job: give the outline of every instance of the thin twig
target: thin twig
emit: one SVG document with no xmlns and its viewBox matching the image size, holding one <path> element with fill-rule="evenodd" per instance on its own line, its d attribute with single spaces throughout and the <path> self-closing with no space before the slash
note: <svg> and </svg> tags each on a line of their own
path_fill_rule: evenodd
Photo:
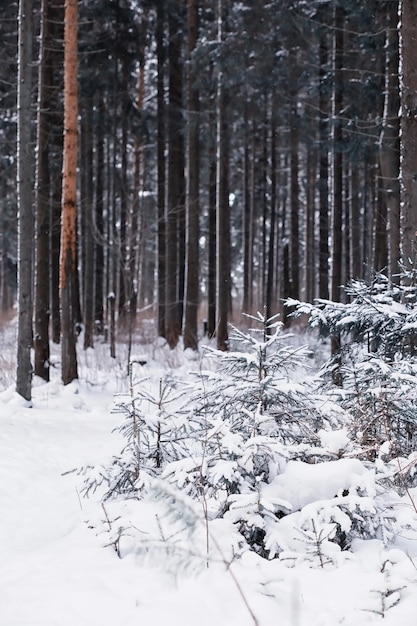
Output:
<svg viewBox="0 0 417 626">
<path fill-rule="evenodd" d="M 216 539 L 212 536 L 211 538 L 214 544 L 220 555 L 223 562 L 235 585 L 249 613 L 253 621 L 254 626 L 260 626 L 260 623 L 249 603 L 239 582 L 232 570 L 231 565 L 225 557 Z"/>
</svg>

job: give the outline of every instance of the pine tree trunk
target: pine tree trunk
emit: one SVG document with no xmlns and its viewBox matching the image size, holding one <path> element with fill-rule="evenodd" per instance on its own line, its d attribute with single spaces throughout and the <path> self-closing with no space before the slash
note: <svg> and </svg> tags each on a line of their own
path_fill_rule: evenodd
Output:
<svg viewBox="0 0 417 626">
<path fill-rule="evenodd" d="M 270 121 L 269 119 L 271 141 L 270 139 L 270 175 L 271 179 L 270 188 L 270 202 L 271 206 L 270 213 L 270 226 L 268 250 L 266 289 L 266 319 L 270 319 L 278 311 L 273 311 L 273 306 L 276 302 L 275 275 L 276 277 L 276 257 L 275 253 L 277 240 L 277 228 L 278 224 L 277 215 L 277 154 L 276 136 L 277 134 L 276 123 L 276 118 L 273 105 L 273 95 L 270 110 Z"/>
<path fill-rule="evenodd" d="M 399 180 L 400 164 L 400 126 L 398 113 L 400 106 L 398 73 L 399 69 L 398 5 L 398 1 L 387 4 L 385 59 L 385 78 L 383 122 L 379 145 L 379 153 L 382 184 L 384 192 L 384 197 L 387 208 L 388 230 L 388 274 L 393 281 L 398 279 L 400 255 L 400 184 Z"/>
<path fill-rule="evenodd" d="M 76 205 L 77 171 L 78 113 L 77 49 L 78 45 L 77 29 L 78 25 L 78 0 L 66 0 L 65 7 L 64 60 L 64 128 L 63 175 L 61 238 L 60 277 L 61 311 L 61 338 L 62 380 L 65 385 L 78 378 L 77 367 L 75 325 L 74 310 L 74 294 L 76 287 Z"/>
<path fill-rule="evenodd" d="M 164 6 L 162 2 L 158 2 L 157 7 L 156 37 L 157 67 L 157 175 L 158 179 L 157 186 L 157 215 L 158 229 L 157 240 L 158 276 L 157 280 L 158 322 L 158 335 L 162 337 L 166 337 L 166 228 L 165 205 L 166 164 L 165 157 L 165 122 L 164 67 L 165 60 L 164 37 Z"/>
<path fill-rule="evenodd" d="M 199 297 L 199 174 L 199 94 L 195 84 L 197 77 L 194 69 L 192 55 L 197 43 L 198 35 L 198 0 L 188 0 L 187 20 L 189 65 L 188 84 L 188 141 L 186 209 L 186 285 L 184 335 L 184 347 L 198 350 L 197 320 Z"/>
<path fill-rule="evenodd" d="M 264 94 L 263 103 L 263 111 L 264 115 L 263 122 L 262 145 L 262 152 L 260 174 L 260 198 L 262 205 L 262 229 L 260 247 L 260 294 L 258 302 L 259 309 L 265 311 L 266 303 L 267 275 L 267 266 L 269 233 L 270 219 L 271 221 L 270 210 L 270 195 L 268 191 L 268 187 L 270 178 L 268 171 L 268 152 L 269 148 L 268 143 L 269 138 L 268 133 L 268 98 Z"/>
<path fill-rule="evenodd" d="M 252 231 L 251 218 L 251 201 L 249 185 L 250 177 L 250 166 L 249 143 L 250 134 L 248 107 L 248 102 L 244 103 L 244 117 L 245 121 L 244 126 L 243 163 L 242 173 L 243 177 L 242 188 L 243 186 L 243 218 L 242 222 L 243 250 L 243 296 L 242 307 L 244 312 L 250 313 L 252 304 L 252 290 L 251 277 L 252 255 L 251 247 L 252 239 L 251 235 Z"/>
<path fill-rule="evenodd" d="M 84 260 L 82 277 L 83 291 L 84 335 L 84 349 L 90 348 L 94 347 L 94 275 L 95 271 L 94 262 L 93 212 L 93 146 L 91 111 L 86 109 L 83 115 L 81 140 L 82 156 L 81 182 L 83 191 L 82 195 L 83 237 L 83 245 L 84 249 L 83 260 Z"/>
<path fill-rule="evenodd" d="M 358 193 L 360 182 L 358 165 L 351 163 L 349 181 L 350 189 L 350 210 L 349 214 L 350 222 L 350 273 L 352 278 L 357 280 L 363 277 L 363 252 L 361 242 L 361 214 L 360 197 Z"/>
<path fill-rule="evenodd" d="M 134 154 L 133 189 L 133 199 L 131 204 L 130 213 L 129 251 L 128 258 L 129 290 L 129 361 L 136 323 L 138 299 L 141 303 L 145 302 L 143 296 L 147 282 L 146 270 L 147 264 L 147 255 L 145 250 L 146 242 L 146 200 L 144 195 L 145 185 L 145 153 L 146 147 L 145 134 L 140 131 L 136 135 Z M 145 97 L 145 76 L 147 16 L 146 10 L 141 17 L 141 43 L 139 48 L 136 105 L 139 112 L 143 112 Z"/>
<path fill-rule="evenodd" d="M 181 330 L 181 323 L 180 310 L 182 306 L 184 277 L 183 279 L 184 261 L 184 246 L 183 241 L 185 225 L 183 219 L 184 201 L 183 192 L 184 158 L 182 110 L 181 36 L 180 38 L 181 22 L 179 14 L 181 0 L 177 0 L 173 5 L 169 17 L 169 115 L 168 182 L 168 202 L 166 220 L 166 337 L 169 345 L 172 349 L 177 345 Z"/>
<path fill-rule="evenodd" d="M 320 63 L 319 72 L 319 85 L 320 89 L 319 98 L 319 198 L 320 205 L 319 216 L 319 283 L 318 292 L 319 298 L 325 299 L 329 299 L 329 186 L 328 182 L 329 176 L 329 163 L 328 159 L 329 141 L 329 127 L 328 120 L 329 116 L 327 67 L 328 61 L 327 29 L 322 29 L 320 33 L 319 54 Z M 318 14 L 324 19 L 324 10 Z"/>
<path fill-rule="evenodd" d="M 350 258 L 351 248 L 350 243 L 351 239 L 350 224 L 351 226 L 350 213 L 350 199 L 349 195 L 350 191 L 350 175 L 351 169 L 347 159 L 343 159 L 343 181 L 342 185 L 343 191 L 343 208 L 342 241 L 342 285 L 347 285 L 351 279 L 351 267 Z M 342 302 L 346 302 L 346 293 L 344 289 L 341 290 L 341 298 Z"/>
<path fill-rule="evenodd" d="M 385 200 L 382 196 L 382 190 L 379 184 L 377 184 L 375 191 L 374 231 L 374 258 L 372 266 L 377 271 L 384 271 L 387 267 L 388 256 L 387 253 L 387 206 Z M 377 179 L 378 181 L 380 178 L 380 174 L 378 165 L 376 165 Z"/>
<path fill-rule="evenodd" d="M 208 273 L 207 280 L 208 284 L 207 309 L 207 327 L 208 337 L 211 338 L 215 335 L 216 325 L 216 231 L 216 166 L 214 136 L 211 137 L 209 152 L 209 187 L 208 194 L 209 198 L 208 219 Z M 212 127 L 215 127 L 213 122 Z"/>
<path fill-rule="evenodd" d="M 105 166 L 104 153 L 104 136 L 100 126 L 99 134 L 96 139 L 96 166 L 95 189 L 95 227 L 97 235 L 95 243 L 95 249 L 94 300 L 94 311 L 95 331 L 102 334 L 104 330 L 104 237 L 104 188 L 103 171 Z M 104 105 L 101 96 L 97 108 L 100 122 L 104 117 Z"/>
<path fill-rule="evenodd" d="M 121 165 L 118 180 L 119 184 L 118 191 L 118 197 L 120 201 L 120 213 L 118 217 L 119 227 L 119 245 L 118 258 L 120 259 L 119 266 L 118 293 L 118 325 L 124 327 L 128 317 L 129 281 L 129 271 L 127 259 L 128 253 L 127 227 L 128 217 L 128 154 L 127 156 L 128 144 L 127 140 L 128 134 L 128 115 L 127 108 L 128 78 L 127 69 L 124 62 L 122 71 L 123 89 L 125 95 L 122 99 L 121 111 L 122 121 L 122 134 L 120 146 L 121 154 Z"/>
<path fill-rule="evenodd" d="M 342 234 L 343 212 L 343 172 L 342 141 L 343 137 L 341 116 L 343 104 L 343 83 L 342 79 L 343 47 L 343 8 L 335 5 L 334 14 L 334 42 L 333 55 L 334 83 L 332 100 L 333 128 L 332 146 L 333 150 L 333 170 L 332 174 L 333 182 L 332 239 L 331 297 L 334 302 L 341 302 L 342 270 L 342 247 L 343 243 Z M 333 380 L 336 385 L 341 385 L 342 379 L 340 367 L 341 339 L 339 333 L 331 336 L 331 352 L 337 364 L 333 371 Z"/>
<path fill-rule="evenodd" d="M 299 137 L 298 128 L 299 120 L 295 105 L 292 109 L 291 113 L 290 128 L 290 163 L 291 181 L 290 185 L 291 223 L 290 249 L 291 253 L 290 264 L 291 281 L 290 284 L 290 296 L 297 299 L 299 298 L 300 283 L 299 279 L 300 265 L 300 252 L 299 247 L 300 243 L 299 222 L 299 164 L 298 147 Z M 294 91 L 293 97 L 295 101 L 297 95 Z"/>
<path fill-rule="evenodd" d="M 217 110 L 216 175 L 216 254 L 217 258 L 216 273 L 216 328 L 217 350 L 228 350 L 228 320 L 230 289 L 230 235 L 229 180 L 229 139 L 226 113 L 227 109 L 223 72 L 219 69 L 217 87 Z M 222 0 L 218 0 L 218 41 L 221 47 L 223 40 L 224 18 Z"/>
<path fill-rule="evenodd" d="M 336 302 L 340 302 L 342 279 L 342 234 L 343 212 L 343 170 L 342 143 L 343 137 L 341 116 L 343 104 L 342 77 L 343 37 L 343 9 L 337 6 L 335 10 L 334 58 L 334 70 L 333 111 L 333 135 L 332 139 L 333 147 L 333 204 L 332 227 L 332 262 L 331 285 L 331 299 Z"/>
<path fill-rule="evenodd" d="M 59 281 L 60 277 L 60 231 L 62 196 L 63 125 L 64 118 L 63 111 L 63 103 L 58 94 L 62 94 L 64 81 L 63 77 L 64 53 L 63 41 L 64 37 L 64 0 L 54 0 L 53 5 L 50 1 L 50 7 L 52 15 L 53 45 L 52 63 L 53 67 L 53 83 L 49 100 L 50 111 L 51 151 L 52 158 L 49 165 L 50 169 L 51 199 L 50 245 L 51 263 L 50 269 L 51 277 L 51 291 L 50 295 L 51 303 L 51 323 L 52 341 L 57 344 L 60 342 L 61 330 Z"/>
<path fill-rule="evenodd" d="M 41 29 L 39 63 L 37 130 L 36 199 L 36 256 L 35 279 L 35 311 L 34 368 L 36 375 L 49 382 L 49 362 L 50 358 L 49 339 L 49 312 L 50 308 L 49 287 L 49 274 L 50 252 L 49 238 L 50 222 L 50 176 L 49 167 L 50 151 L 49 140 L 50 120 L 48 109 L 50 105 L 50 97 L 53 86 L 51 52 L 53 41 L 51 34 L 51 16 L 49 0 L 42 0 L 41 15 Z"/>
<path fill-rule="evenodd" d="M 32 164 L 31 127 L 32 46 L 33 33 L 32 14 L 33 9 L 31 0 L 20 0 L 19 5 L 18 34 L 18 87 L 17 106 L 18 112 L 17 125 L 18 129 L 17 146 L 18 226 L 18 321 L 16 391 L 26 400 L 31 401 L 31 388 L 32 370 L 31 359 L 32 337 L 32 270 L 33 236 L 34 228 L 32 210 Z"/>
<path fill-rule="evenodd" d="M 372 169 L 369 159 L 365 156 L 363 163 L 363 186 L 364 190 L 363 197 L 363 210 L 364 216 L 363 221 L 364 223 L 362 237 L 363 258 L 364 266 L 364 276 L 365 281 L 369 281 L 371 279 L 372 269 L 372 262 L 374 246 L 373 234 L 374 204 L 374 195 Z"/>
<path fill-rule="evenodd" d="M 402 62 L 401 88 L 401 227 L 402 261 L 406 268 L 415 267 L 416 262 L 417 204 L 417 179 L 416 174 L 417 152 L 417 66 L 416 62 L 417 48 L 417 3 L 413 0 L 404 0 L 401 4 L 402 8 L 401 21 L 401 40 Z"/>
<path fill-rule="evenodd" d="M 317 172 L 316 164 L 317 160 L 317 150 L 310 149 L 307 156 L 307 192 L 306 197 L 307 205 L 306 228 L 306 259 L 305 282 L 305 297 L 308 302 L 312 302 L 316 295 L 316 282 L 315 259 L 315 183 Z"/>
</svg>

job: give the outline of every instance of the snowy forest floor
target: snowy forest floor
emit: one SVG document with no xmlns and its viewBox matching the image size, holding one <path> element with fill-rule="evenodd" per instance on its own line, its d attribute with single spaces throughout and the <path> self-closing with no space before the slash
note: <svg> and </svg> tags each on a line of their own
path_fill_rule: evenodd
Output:
<svg viewBox="0 0 417 626">
<path fill-rule="evenodd" d="M 114 510 L 103 505 L 98 494 L 84 500 L 80 494 L 82 479 L 73 469 L 89 464 L 101 463 L 119 451 L 122 444 L 120 435 L 112 432 L 120 420 L 112 411 L 115 394 L 125 392 L 128 387 L 124 357 L 111 361 L 107 355 L 108 346 L 100 344 L 95 350 L 80 354 L 80 380 L 65 387 L 60 383 L 58 367 L 48 385 L 35 381 L 32 406 L 28 407 L 14 392 L 12 367 L 15 332 L 12 324 L 3 330 L 2 382 L 4 391 L 0 395 L 0 626 L 131 626 L 135 625 L 210 626 L 276 626 L 359 626 L 381 622 L 386 626 L 398 626 L 415 623 L 417 612 L 417 516 L 413 515 L 409 497 L 417 499 L 417 488 L 396 501 L 394 515 L 406 509 L 412 521 L 406 533 L 387 545 L 378 539 L 354 541 L 351 550 L 339 553 L 334 563 L 322 567 L 302 559 L 289 565 L 279 559 L 265 560 L 248 549 L 237 559 L 231 559 L 236 533 L 232 524 L 213 525 L 214 558 L 202 566 L 175 570 L 175 555 L 153 560 L 127 549 L 120 559 L 98 527 L 114 523 Z M 138 530 L 145 538 L 150 522 L 158 516 L 158 506 L 148 502 L 130 510 Z M 186 367 L 182 355 L 171 353 L 172 366 Z"/>
</svg>

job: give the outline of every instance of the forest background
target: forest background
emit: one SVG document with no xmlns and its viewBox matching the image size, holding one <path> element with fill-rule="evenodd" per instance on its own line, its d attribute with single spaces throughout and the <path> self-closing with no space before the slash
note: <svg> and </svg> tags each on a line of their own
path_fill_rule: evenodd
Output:
<svg viewBox="0 0 417 626">
<path fill-rule="evenodd" d="M 413 1 L 283 1 L 185 0 L 78 2 L 71 0 L 22 0 L 1 7 L 0 156 L 1 309 L 7 313 L 18 303 L 17 392 L 31 399 L 31 351 L 34 346 L 34 373 L 49 380 L 50 341 L 62 344 L 62 379 L 65 384 L 78 377 L 75 344 L 80 328 L 86 349 L 104 335 L 114 354 L 116 333 L 131 340 L 138 324 L 147 329 L 146 319 L 155 320 L 154 336 L 162 336 L 174 348 L 182 335 L 185 348 L 197 349 L 203 328 L 222 351 L 228 348 L 228 320 L 241 311 L 266 310 L 266 318 L 279 313 L 288 322 L 284 299 L 344 301 L 349 296 L 340 288 L 354 278 L 369 281 L 382 269 L 394 283 L 414 265 L 417 224 L 415 173 L 417 158 L 417 72 L 414 65 L 417 17 Z"/>
</svg>

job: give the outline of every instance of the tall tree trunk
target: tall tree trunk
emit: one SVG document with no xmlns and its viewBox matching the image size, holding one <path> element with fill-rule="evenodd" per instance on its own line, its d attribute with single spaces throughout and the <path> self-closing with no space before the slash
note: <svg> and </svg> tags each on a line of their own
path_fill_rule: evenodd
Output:
<svg viewBox="0 0 417 626">
<path fill-rule="evenodd" d="M 380 137 L 379 152 L 382 184 L 387 211 L 388 256 L 388 274 L 393 281 L 398 279 L 400 255 L 400 184 L 399 180 L 400 164 L 400 126 L 398 112 L 400 107 L 398 71 L 399 67 L 398 5 L 398 1 L 387 4 L 385 59 L 385 78 L 383 124 Z"/>
<path fill-rule="evenodd" d="M 306 212 L 306 259 L 305 282 L 305 297 L 308 302 L 312 302 L 316 295 L 315 236 L 315 184 L 317 172 L 316 164 L 317 160 L 317 151 L 311 148 L 310 149 L 307 156 L 307 188 L 306 199 L 307 203 Z"/>
<path fill-rule="evenodd" d="M 403 0 L 401 4 L 402 9 L 401 20 L 401 41 L 402 63 L 401 86 L 401 205 L 402 212 L 401 217 L 401 250 L 402 262 L 406 268 L 414 268 L 416 264 L 417 202 L 417 178 L 416 174 L 417 152 L 417 65 L 415 61 L 417 53 L 417 3 L 413 0 Z"/>
<path fill-rule="evenodd" d="M 332 237 L 331 299 L 335 302 L 341 302 L 342 270 L 342 247 L 343 201 L 343 172 L 342 141 L 343 137 L 341 116 L 343 104 L 343 84 L 342 79 L 343 57 L 343 29 L 344 23 L 343 8 L 337 4 L 334 9 L 334 41 L 333 56 L 334 82 L 332 102 L 333 130 L 332 144 L 333 154 L 333 169 L 332 174 L 333 184 Z M 339 333 L 331 336 L 331 352 L 334 357 L 339 358 L 341 347 L 341 339 Z M 336 385 L 340 385 L 342 381 L 340 367 L 334 369 L 333 379 Z"/>
<path fill-rule="evenodd" d="M 180 35 L 181 25 L 181 0 L 177 0 L 171 7 L 169 17 L 169 114 L 168 181 L 168 200 L 166 220 L 166 337 L 169 345 L 172 349 L 177 345 L 181 329 L 179 310 L 183 296 L 180 292 L 183 281 L 182 270 L 184 266 L 182 241 L 184 234 L 183 211 L 184 199 L 183 195 L 184 157 L 184 150 L 182 134 L 182 83 L 181 54 L 181 39 Z"/>
<path fill-rule="evenodd" d="M 374 230 L 374 260 L 372 266 L 374 270 L 379 271 L 386 269 L 388 260 L 387 249 L 387 206 L 385 200 L 382 196 L 382 190 L 379 184 L 380 176 L 376 175 L 375 180 L 375 193 Z M 379 167 L 376 163 L 375 169 L 378 174 L 379 172 Z"/>
<path fill-rule="evenodd" d="M 82 277 L 83 291 L 84 331 L 84 349 L 91 348 L 94 346 L 94 275 L 95 271 L 94 262 L 93 212 L 93 144 L 91 110 L 84 110 L 81 128 L 82 132 L 81 137 L 82 159 L 83 166 L 81 171 L 82 205 L 83 226 L 82 230 L 83 236 L 83 257 L 84 261 Z"/>
<path fill-rule="evenodd" d="M 300 286 L 299 276 L 300 268 L 300 244 L 299 221 L 299 157 L 298 153 L 299 147 L 299 134 L 298 130 L 299 120 L 296 108 L 296 104 L 291 109 L 290 130 L 290 170 L 291 174 L 290 191 L 291 215 L 291 223 L 290 250 L 291 254 L 290 265 L 290 271 L 291 275 L 290 284 L 290 296 L 297 299 L 299 298 Z M 296 101 L 297 95 L 295 91 L 293 97 Z"/>
<path fill-rule="evenodd" d="M 199 296 L 199 256 L 198 252 L 199 240 L 199 116 L 199 93 L 196 85 L 197 77 L 193 62 L 193 53 L 197 43 L 198 35 L 198 0 L 188 0 L 187 12 L 188 45 L 189 63 L 188 86 L 188 114 L 187 173 L 186 212 L 186 287 L 184 333 L 184 347 L 198 350 L 197 319 Z"/>
<path fill-rule="evenodd" d="M 107 298 L 107 313 L 106 318 L 110 327 L 110 353 L 112 358 L 115 358 L 116 340 L 115 318 L 116 308 L 116 295 L 118 291 L 118 279 L 120 275 L 119 268 L 119 259 L 117 243 L 117 195 L 118 193 L 116 181 L 117 159 L 117 123 L 116 116 L 113 114 L 113 122 L 111 132 L 111 138 L 107 144 L 108 182 L 108 192 L 107 197 L 108 209 L 107 230 L 106 234 L 107 238 Z M 115 85 L 112 95 L 110 105 L 113 111 L 117 111 L 118 97 L 118 92 Z M 118 70 L 117 60 L 115 59 L 114 67 L 116 75 Z"/>
<path fill-rule="evenodd" d="M 8 253 L 9 247 L 8 239 L 6 235 L 7 229 L 5 216 L 4 212 L 0 212 L 0 231 L 1 235 L 0 252 L 0 309 L 2 313 L 7 313 L 13 304 L 11 300 L 9 284 Z M 6 181 L 3 176 L 0 180 L 0 197 L 6 197 Z"/>
<path fill-rule="evenodd" d="M 207 311 L 207 327 L 208 337 L 211 338 L 215 335 L 216 327 L 216 233 L 216 167 L 215 144 L 213 135 L 210 140 L 209 155 L 209 187 L 208 194 L 209 198 L 208 219 L 208 273 L 207 280 L 208 284 Z M 213 121 L 212 127 L 215 126 Z"/>
<path fill-rule="evenodd" d="M 122 134 L 120 146 L 121 154 L 121 165 L 118 177 L 119 184 L 118 195 L 120 202 L 120 212 L 118 220 L 119 224 L 119 251 L 118 249 L 119 265 L 118 294 L 118 322 L 120 326 L 125 326 L 127 320 L 129 293 L 129 277 L 127 255 L 128 257 L 128 240 L 127 233 L 129 193 L 128 192 L 128 157 L 127 153 L 128 147 L 128 104 L 127 100 L 128 96 L 128 75 L 126 64 L 123 63 L 122 73 L 123 87 L 123 95 L 121 109 L 122 123 Z"/>
<path fill-rule="evenodd" d="M 49 362 L 50 358 L 49 337 L 49 312 L 50 308 L 49 285 L 50 251 L 49 239 L 50 219 L 50 183 L 49 160 L 50 156 L 49 143 L 50 118 L 48 114 L 49 100 L 53 86 L 51 51 L 54 44 L 51 29 L 51 13 L 49 0 L 42 0 L 41 15 L 41 29 L 39 63 L 37 129 L 36 197 L 36 254 L 35 277 L 35 310 L 34 365 L 35 374 L 49 382 Z"/>
<path fill-rule="evenodd" d="M 158 268 L 157 289 L 158 295 L 157 299 L 158 305 L 158 335 L 162 337 L 166 337 L 166 227 L 165 204 L 166 165 L 165 154 L 165 110 L 164 77 L 165 52 L 164 39 L 164 14 L 165 16 L 164 3 L 160 0 L 157 4 L 156 40 L 157 64 L 157 176 L 158 180 L 157 185 L 157 224 L 158 222 L 157 247 Z"/>
<path fill-rule="evenodd" d="M 364 266 L 363 276 L 366 281 L 370 281 L 372 274 L 372 264 L 374 245 L 374 234 L 373 230 L 374 216 L 374 184 L 371 165 L 369 155 L 365 153 L 363 164 L 363 185 L 364 189 L 363 200 L 363 206 L 364 220 L 362 242 Z"/>
<path fill-rule="evenodd" d="M 74 308 L 74 291 L 76 287 L 76 205 L 77 171 L 78 118 L 78 83 L 77 79 L 78 25 L 78 0 L 66 0 L 65 7 L 64 60 L 64 141 L 61 239 L 60 280 L 61 308 L 61 340 L 62 382 L 67 384 L 78 378 L 77 365 Z"/>
<path fill-rule="evenodd" d="M 94 310 L 95 332 L 103 333 L 104 319 L 104 228 L 104 180 L 103 171 L 105 166 L 104 153 L 104 139 L 102 125 L 104 117 L 104 104 L 101 96 L 97 107 L 100 123 L 96 140 L 96 166 L 95 189 L 95 230 L 96 234 L 95 249 L 94 299 L 95 297 Z"/>
<path fill-rule="evenodd" d="M 318 292 L 319 298 L 325 299 L 329 299 L 329 178 L 329 162 L 328 158 L 329 144 L 329 125 L 328 121 L 329 115 L 328 62 L 328 36 L 326 27 L 320 30 L 319 55 L 319 147 L 319 201 L 320 205 L 319 214 L 319 283 Z M 325 13 L 325 9 L 319 13 L 321 19 L 324 21 Z"/>
<path fill-rule="evenodd" d="M 260 247 L 260 296 L 258 300 L 258 308 L 266 311 L 267 268 L 268 247 L 270 224 L 271 224 L 270 197 L 268 191 L 268 187 L 270 179 L 268 171 L 268 153 L 269 149 L 268 118 L 268 98 L 265 92 L 263 95 L 263 124 L 260 181 L 260 199 L 262 206 L 262 229 Z"/>
<path fill-rule="evenodd" d="M 128 267 L 129 281 L 129 317 L 128 338 L 129 348 L 128 353 L 130 362 L 131 351 L 136 323 L 138 296 L 144 293 L 146 282 L 146 253 L 144 249 L 146 244 L 146 200 L 144 196 L 145 184 L 145 133 L 139 128 L 135 139 L 133 182 L 133 198 L 130 209 L 130 221 Z M 144 107 L 145 93 L 145 75 L 147 16 L 146 10 L 141 18 L 140 44 L 139 48 L 136 105 L 138 111 L 142 112 Z"/>
<path fill-rule="evenodd" d="M 336 302 L 340 301 L 342 278 L 342 235 L 343 213 L 343 172 L 342 141 L 343 137 L 341 116 L 343 104 L 342 70 L 343 66 L 343 9 L 336 5 L 334 23 L 335 28 L 334 39 L 334 86 L 332 102 L 333 110 L 333 135 L 332 139 L 333 159 L 333 204 L 332 227 L 332 262 L 331 285 L 331 299 Z"/>
<path fill-rule="evenodd" d="M 245 148 L 245 159 L 248 165 L 246 170 L 246 163 L 244 174 L 248 177 L 245 183 L 245 191 L 246 195 L 245 204 L 245 231 L 247 228 L 247 236 L 246 267 L 248 274 L 247 278 L 248 292 L 248 307 L 246 312 L 253 313 L 255 284 L 255 266 L 257 254 L 256 255 L 255 244 L 257 231 L 256 224 L 258 213 L 258 207 L 256 201 L 256 136 L 257 132 L 256 125 L 251 112 L 248 136 L 248 144 Z"/>
<path fill-rule="evenodd" d="M 62 194 L 62 166 L 61 173 L 52 179 L 51 216 L 51 314 L 51 320 L 52 340 L 55 344 L 59 344 L 61 339 L 60 288 L 59 289 L 60 276 L 60 252 L 61 220 Z M 54 129 L 52 135 L 54 154 L 59 149 L 63 154 L 63 136 L 62 125 L 59 133 L 58 128 Z"/>
<path fill-rule="evenodd" d="M 216 153 L 216 252 L 217 259 L 216 274 L 216 328 L 217 350 L 227 350 L 228 344 L 228 318 L 230 291 L 230 235 L 229 180 L 229 138 L 228 134 L 226 97 L 223 72 L 221 68 L 218 72 L 217 89 L 217 130 Z M 218 12 L 218 43 L 221 48 L 223 42 L 224 20 L 223 0 L 218 0 L 217 8 Z"/>
<path fill-rule="evenodd" d="M 251 248 L 252 240 L 251 234 L 252 232 L 251 207 L 250 180 L 250 151 L 249 147 L 251 134 L 249 124 L 248 101 L 244 102 L 244 128 L 243 151 L 243 165 L 242 169 L 243 181 L 243 218 L 242 222 L 243 250 L 243 298 L 242 305 L 243 311 L 247 313 L 251 311 L 252 301 L 252 286 L 251 282 L 252 252 Z"/>
<path fill-rule="evenodd" d="M 349 214 L 350 220 L 350 273 L 352 278 L 356 280 L 362 278 L 363 273 L 362 264 L 363 266 L 362 258 L 363 254 L 361 242 L 361 214 L 360 197 L 358 190 L 360 186 L 359 169 L 357 164 L 350 164 L 349 186 L 350 190 L 350 210 Z"/>
<path fill-rule="evenodd" d="M 17 355 L 16 390 L 25 400 L 31 401 L 31 387 L 32 371 L 31 358 L 32 336 L 32 264 L 33 242 L 32 183 L 31 112 L 32 60 L 32 49 L 33 29 L 32 16 L 33 8 L 31 0 L 20 0 L 19 5 L 18 30 L 18 84 L 17 107 L 18 111 L 17 124 L 18 131 L 17 144 L 18 230 L 18 322 Z"/>
<path fill-rule="evenodd" d="M 50 149 L 53 156 L 49 164 L 50 169 L 51 201 L 50 236 L 50 245 L 51 265 L 50 269 L 51 289 L 50 297 L 51 301 L 51 323 L 52 339 L 57 345 L 60 341 L 61 331 L 59 282 L 60 278 L 60 242 L 62 191 L 63 128 L 64 117 L 62 99 L 58 96 L 63 93 L 64 29 L 64 0 L 54 0 L 50 5 L 52 16 L 53 44 L 53 55 L 52 59 L 53 67 L 53 83 L 49 100 L 51 141 Z"/>
<path fill-rule="evenodd" d="M 268 320 L 277 312 L 272 310 L 276 299 L 276 291 L 274 282 L 276 271 L 276 256 L 275 254 L 277 238 L 277 170 L 277 151 L 276 138 L 277 134 L 276 117 L 274 110 L 273 95 L 271 99 L 269 120 L 270 130 L 270 200 L 271 207 L 270 212 L 270 228 L 268 250 L 266 287 L 266 316 Z"/>
</svg>

